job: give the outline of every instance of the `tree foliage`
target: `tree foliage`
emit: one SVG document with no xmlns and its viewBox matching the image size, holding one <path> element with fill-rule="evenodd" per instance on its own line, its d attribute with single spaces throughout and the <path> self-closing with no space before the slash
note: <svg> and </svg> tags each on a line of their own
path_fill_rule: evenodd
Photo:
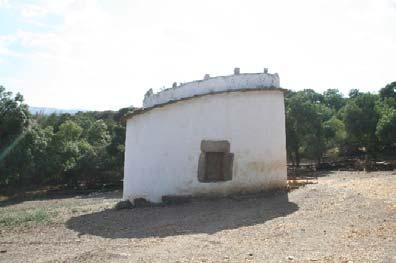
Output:
<svg viewBox="0 0 396 263">
<path fill-rule="evenodd" d="M 287 151 L 289 160 L 297 166 L 302 158 L 306 159 L 315 160 L 319 163 L 323 157 L 335 154 L 337 156 L 362 153 L 369 158 L 374 158 L 385 149 L 389 149 L 393 153 L 396 146 L 396 81 L 379 90 L 379 95 L 361 92 L 357 89 L 352 89 L 349 93 L 349 97 L 345 97 L 336 89 L 328 89 L 322 95 L 312 90 L 306 90 L 295 92 L 289 91 L 286 96 L 286 119 Z"/>
<path fill-rule="evenodd" d="M 330 119 L 331 115 L 331 111 L 323 102 L 324 97 L 312 90 L 304 90 L 297 92 L 289 92 L 286 97 L 286 126 L 287 140 L 288 156 L 292 162 L 298 165 L 302 156 L 315 160 L 320 161 L 326 148 L 324 122 Z"/>
<path fill-rule="evenodd" d="M 28 127 L 29 123 L 30 116 L 27 105 L 23 103 L 24 100 L 22 95 L 18 93 L 14 98 L 11 92 L 7 92 L 3 86 L 0 86 L 0 149 L 3 150 L 14 141 L 17 137 L 21 135 L 24 131 Z"/>
<path fill-rule="evenodd" d="M 344 109 L 342 114 L 344 121 L 347 133 L 347 139 L 349 144 L 356 147 L 360 146 L 366 148 L 371 154 L 375 154 L 378 140 L 375 133 L 379 116 L 375 109 L 378 96 L 368 93 L 360 93 L 352 99 L 349 99 Z"/>
<path fill-rule="evenodd" d="M 82 183 L 87 186 L 95 186 L 105 183 L 119 183 L 122 176 L 125 133 L 125 128 L 121 117 L 132 108 L 125 108 L 117 112 L 112 111 L 98 112 L 80 112 L 74 115 L 66 114 L 52 114 L 47 116 L 38 114 L 34 116 L 30 115 L 27 105 L 23 103 L 23 97 L 18 94 L 14 97 L 1 86 L 0 91 L 0 109 L 1 113 L 0 126 L 1 149 L 0 170 L 0 185 L 60 184 L 66 184 L 70 186 L 78 186 Z"/>
</svg>

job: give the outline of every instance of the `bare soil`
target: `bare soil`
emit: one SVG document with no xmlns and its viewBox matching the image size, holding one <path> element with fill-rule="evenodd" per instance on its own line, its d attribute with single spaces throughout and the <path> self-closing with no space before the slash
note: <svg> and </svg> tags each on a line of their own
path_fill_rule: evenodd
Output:
<svg viewBox="0 0 396 263">
<path fill-rule="evenodd" d="M 120 192 L 44 200 L 22 201 L 18 203 L 0 203 L 0 216 L 4 219 L 0 228 L 0 262 L 396 262 L 396 172 L 334 172 L 318 175 L 318 183 L 306 185 L 286 194 L 280 194 L 269 197 L 251 196 L 240 198 L 227 198 L 215 200 L 202 200 L 183 205 L 122 210 L 111 209 L 121 196 Z M 30 217 L 25 215 L 39 210 L 41 217 Z M 18 216 L 18 220 L 14 220 L 13 215 Z"/>
</svg>

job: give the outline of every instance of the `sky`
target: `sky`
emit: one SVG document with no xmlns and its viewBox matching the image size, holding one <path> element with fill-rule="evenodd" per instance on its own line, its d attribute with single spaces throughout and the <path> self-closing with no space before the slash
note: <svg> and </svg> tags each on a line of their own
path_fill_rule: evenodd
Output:
<svg viewBox="0 0 396 263">
<path fill-rule="evenodd" d="M 216 0 L 7 0 L 0 0 L 0 84 L 10 91 L 22 93 L 27 103 L 32 106 L 93 110 L 117 109 L 133 105 L 141 106 L 144 93 L 151 88 L 155 91 L 171 86 L 173 82 L 185 82 L 202 79 L 206 73 L 212 76 L 233 74 L 233 67 L 240 67 L 242 72 L 263 72 L 263 68 L 269 68 L 270 73 L 279 73 L 282 88 L 295 90 L 312 89 L 321 92 L 330 88 L 337 88 L 346 96 L 350 89 L 375 92 L 387 84 L 396 80 L 396 0 Z"/>
</svg>

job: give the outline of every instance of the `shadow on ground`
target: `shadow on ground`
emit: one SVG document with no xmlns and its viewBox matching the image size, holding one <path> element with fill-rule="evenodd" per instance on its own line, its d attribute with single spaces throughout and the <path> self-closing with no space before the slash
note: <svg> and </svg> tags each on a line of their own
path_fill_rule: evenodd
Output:
<svg viewBox="0 0 396 263">
<path fill-rule="evenodd" d="M 103 211 L 71 218 L 66 223 L 67 228 L 77 231 L 81 235 L 88 234 L 108 238 L 134 238 L 163 237 L 187 234 L 200 233 L 212 234 L 222 230 L 235 229 L 244 226 L 250 226 L 263 223 L 274 218 L 286 216 L 298 210 L 298 206 L 295 203 L 289 202 L 287 194 L 278 194 L 271 197 L 253 197 L 238 199 L 227 198 L 215 200 L 206 200 L 194 201 L 188 204 L 163 207 L 137 208 L 135 209 L 117 210 L 111 209 Z"/>
</svg>

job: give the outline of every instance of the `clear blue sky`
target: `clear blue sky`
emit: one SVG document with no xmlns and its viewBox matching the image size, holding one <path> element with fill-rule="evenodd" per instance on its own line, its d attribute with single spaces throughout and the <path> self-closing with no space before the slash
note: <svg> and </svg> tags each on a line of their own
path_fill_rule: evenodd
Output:
<svg viewBox="0 0 396 263">
<path fill-rule="evenodd" d="M 396 0 L 243 0 L 202 0 L 198 1 L 180 0 L 116 0 L 0 0 L 0 84 L 14 92 L 21 92 L 29 105 L 64 108 L 95 109 L 115 109 L 131 105 L 140 106 L 145 92 L 151 88 L 157 90 L 163 87 L 170 87 L 173 82 L 184 82 L 202 78 L 207 72 L 213 76 L 231 74 L 234 67 L 240 67 L 242 72 L 261 72 L 264 67 L 280 74 L 282 87 L 296 90 L 311 88 L 320 92 L 330 88 L 338 88 L 346 95 L 351 88 L 374 92 L 388 83 L 396 80 Z"/>
</svg>

